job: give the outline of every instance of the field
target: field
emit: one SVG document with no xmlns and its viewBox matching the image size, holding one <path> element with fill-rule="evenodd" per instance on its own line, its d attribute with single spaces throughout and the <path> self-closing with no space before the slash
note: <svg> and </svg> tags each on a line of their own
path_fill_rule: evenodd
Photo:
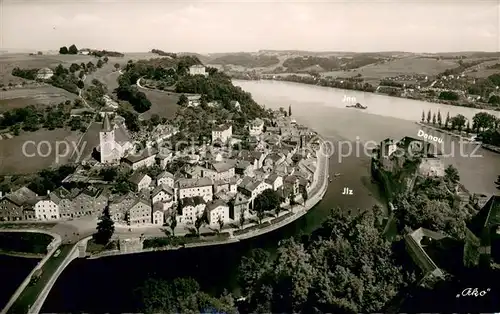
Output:
<svg viewBox="0 0 500 314">
<path fill-rule="evenodd" d="M 145 93 L 147 97 L 152 103 L 150 110 L 140 115 L 141 119 L 149 119 L 153 114 L 157 114 L 158 116 L 167 118 L 168 119 L 174 118 L 179 107 L 177 104 L 180 94 L 175 93 L 152 90 L 141 89 L 141 91 Z"/>
<path fill-rule="evenodd" d="M 68 161 L 70 155 L 56 159 L 56 141 L 66 141 L 71 146 L 78 141 L 78 132 L 73 132 L 69 130 L 61 129 L 56 130 L 40 130 L 36 132 L 26 132 L 11 139 L 6 139 L 0 140 L 0 174 L 28 174 L 37 172 L 53 165 L 57 162 L 60 166 Z M 35 154 L 32 158 L 24 155 L 23 151 L 23 144 L 29 141 L 33 141 L 37 145 L 44 140 L 51 144 L 51 152 L 47 157 L 43 157 L 36 153 L 36 146 L 30 144 L 26 146 L 26 153 L 30 155 Z M 40 147 L 40 154 L 45 155 L 48 151 L 48 145 L 42 144 Z M 60 145 L 60 155 L 64 155 L 65 146 Z"/>
<path fill-rule="evenodd" d="M 29 86 L 24 88 L 9 89 L 0 92 L 0 113 L 12 109 L 25 107 L 29 105 L 41 105 L 46 106 L 52 104 L 57 104 L 69 100 L 74 100 L 78 96 L 65 90 L 46 85 L 45 86 L 33 87 Z"/>
</svg>

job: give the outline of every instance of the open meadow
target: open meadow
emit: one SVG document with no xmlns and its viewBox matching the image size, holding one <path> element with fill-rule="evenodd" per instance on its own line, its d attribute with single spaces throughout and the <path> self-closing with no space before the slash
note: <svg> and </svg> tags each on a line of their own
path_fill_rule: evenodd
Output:
<svg viewBox="0 0 500 314">
<path fill-rule="evenodd" d="M 4 112 L 8 110 L 25 107 L 29 105 L 46 106 L 59 103 L 68 100 L 72 101 L 77 98 L 77 95 L 71 93 L 65 90 L 48 85 L 30 86 L 5 90 L 0 92 L 0 112 Z"/>
<path fill-rule="evenodd" d="M 79 132 L 62 129 L 56 130 L 39 130 L 35 132 L 25 132 L 10 139 L 4 139 L 0 140 L 0 175 L 5 174 L 31 174 L 54 165 L 62 165 L 68 162 L 70 156 L 69 152 L 66 157 L 62 157 L 65 153 L 65 147 L 60 144 L 60 156 L 58 160 L 56 157 L 56 141 L 66 141 L 72 150 L 72 143 L 78 143 Z M 38 153 L 36 146 L 45 140 L 51 147 L 51 151 L 49 155 L 48 144 L 42 144 Z M 23 144 L 29 141 L 33 141 L 34 143 L 27 144 L 25 149 L 26 155 L 23 151 Z M 35 154 L 31 157 L 27 156 Z"/>
<path fill-rule="evenodd" d="M 177 104 L 180 94 L 169 92 L 145 89 L 140 90 L 145 93 L 147 97 L 152 103 L 150 110 L 141 114 L 140 117 L 142 119 L 149 119 L 153 114 L 157 114 L 160 117 L 164 117 L 168 119 L 174 118 L 176 114 L 179 107 Z"/>
</svg>

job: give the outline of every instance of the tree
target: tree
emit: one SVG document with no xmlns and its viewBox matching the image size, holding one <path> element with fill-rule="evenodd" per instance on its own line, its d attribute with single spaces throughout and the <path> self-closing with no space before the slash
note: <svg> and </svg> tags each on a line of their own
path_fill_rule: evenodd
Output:
<svg viewBox="0 0 500 314">
<path fill-rule="evenodd" d="M 98 67 L 96 68 L 102 68 L 102 67 L 104 63 L 100 58 L 97 62 L 96 66 Z"/>
<path fill-rule="evenodd" d="M 295 199 L 296 195 L 293 192 L 293 190 L 289 195 L 289 201 L 290 209 L 293 209 L 293 206 L 297 205 L 296 204 Z"/>
<path fill-rule="evenodd" d="M 306 202 L 308 198 L 308 192 L 306 188 L 304 188 L 306 187 L 302 188 L 301 194 L 303 199 L 303 204 L 305 207 L 306 203 Z"/>
<path fill-rule="evenodd" d="M 93 236 L 95 242 L 99 244 L 106 245 L 111 238 L 115 230 L 114 223 L 111 217 L 109 207 L 109 202 L 104 209 L 103 213 L 97 225 L 97 232 Z"/>
<path fill-rule="evenodd" d="M 82 80 L 78 80 L 77 85 L 78 88 L 83 89 L 84 87 L 84 82 Z"/>
<path fill-rule="evenodd" d="M 440 111 L 438 110 L 437 117 L 437 121 L 440 128 L 442 125 L 442 119 Z"/>
<path fill-rule="evenodd" d="M 466 126 L 466 132 L 468 136 L 471 131 L 470 124 L 470 123 L 468 120 Z"/>
<path fill-rule="evenodd" d="M 250 251 L 248 255 L 242 257 L 238 270 L 238 280 L 240 284 L 244 288 L 243 295 L 250 295 L 256 288 L 260 278 L 267 272 L 271 270 L 271 257 L 269 252 L 261 248 L 257 248 Z"/>
<path fill-rule="evenodd" d="M 218 221 L 219 228 L 219 232 L 223 230 L 222 229 L 224 225 L 224 221 L 221 215 L 219 215 L 218 218 L 217 223 Z"/>
<path fill-rule="evenodd" d="M 85 73 L 82 69 L 82 71 L 80 71 L 78 77 L 79 79 L 83 79 L 85 75 Z"/>
<path fill-rule="evenodd" d="M 114 66 L 115 70 L 117 71 L 120 67 L 119 63 L 115 63 Z"/>
<path fill-rule="evenodd" d="M 61 47 L 60 46 L 59 53 L 60 54 L 68 54 L 68 48 L 65 46 Z"/>
<path fill-rule="evenodd" d="M 182 96 L 181 94 L 177 103 L 180 106 L 187 106 L 188 104 L 188 99 L 186 95 L 182 94 Z"/>
<path fill-rule="evenodd" d="M 425 111 L 422 111 L 422 115 L 421 120 L 422 123 L 425 122 Z"/>
<path fill-rule="evenodd" d="M 73 63 L 71 64 L 69 69 L 71 73 L 75 73 L 76 71 L 80 70 L 80 65 L 77 64 L 77 63 Z"/>
<path fill-rule="evenodd" d="M 436 116 L 436 115 L 434 112 L 432 119 L 432 123 L 435 125 L 437 121 Z"/>
<path fill-rule="evenodd" d="M 432 115 L 431 111 L 429 109 L 427 116 L 427 120 L 426 118 L 427 123 L 430 123 L 431 119 L 431 115 Z"/>
<path fill-rule="evenodd" d="M 199 284 L 193 278 L 176 278 L 172 281 L 150 278 L 145 281 L 137 291 L 138 296 L 141 301 L 137 312 L 154 313 L 220 313 L 235 314 L 237 311 L 232 296 L 226 292 L 221 297 L 214 297 L 200 290 Z"/>
<path fill-rule="evenodd" d="M 171 230 L 172 234 L 172 236 L 175 236 L 175 229 L 177 225 L 177 220 L 175 215 L 171 215 L 169 218 L 170 221 L 169 226 Z"/>
<path fill-rule="evenodd" d="M 473 120 L 473 124 L 476 131 L 477 132 L 479 132 L 485 129 L 487 129 L 491 128 L 495 125 L 496 117 L 493 115 L 486 112 L 480 112 L 476 114 L 475 114 L 472 120 Z"/>
<path fill-rule="evenodd" d="M 269 206 L 267 203 L 267 199 L 261 193 L 255 198 L 254 203 L 254 208 L 257 214 L 257 216 L 259 224 L 261 224 L 263 219 L 264 217 L 265 219 L 266 211 L 268 210 Z"/>
<path fill-rule="evenodd" d="M 261 252 L 251 253 L 250 257 L 242 259 L 241 276 L 240 280 L 247 297 L 246 303 L 249 313 L 343 313 L 380 312 L 397 294 L 404 282 L 401 269 L 396 264 L 391 249 L 391 244 L 382 235 L 376 227 L 376 217 L 372 211 L 366 211 L 356 216 L 344 215 L 340 211 L 333 211 L 330 216 L 305 244 L 291 239 L 282 241 L 274 259 Z"/>
<path fill-rule="evenodd" d="M 103 59 L 104 63 L 108 63 L 109 59 L 106 55 Z"/>
<path fill-rule="evenodd" d="M 445 175 L 444 177 L 448 182 L 457 183 L 460 181 L 460 178 L 458 170 L 453 165 L 449 165 L 445 170 Z"/>
<path fill-rule="evenodd" d="M 271 189 L 267 189 L 257 196 L 254 201 L 254 207 L 257 213 L 257 216 L 259 220 L 259 223 L 262 223 L 262 220 L 265 216 L 265 212 L 277 209 L 275 208 L 280 206 L 279 195 Z"/>
<path fill-rule="evenodd" d="M 68 48 L 68 54 L 73 54 L 73 55 L 78 53 L 78 49 L 77 48 L 74 44 L 72 45 Z"/>
<path fill-rule="evenodd" d="M 289 105 L 288 114 L 288 116 L 291 116 L 292 115 L 291 106 L 292 105 Z"/>
<path fill-rule="evenodd" d="M 196 218 L 194 226 L 195 224 L 196 233 L 199 238 L 200 235 L 200 229 L 204 224 L 204 215 L 200 215 Z"/>
<path fill-rule="evenodd" d="M 450 119 L 451 124 L 451 128 L 453 129 L 457 128 L 457 129 L 460 133 L 461 131 L 465 125 L 467 120 L 464 115 L 459 114 Z"/>
<path fill-rule="evenodd" d="M 239 220 L 240 229 L 241 227 L 242 229 L 246 221 L 245 212 L 246 211 L 242 209 L 240 213 Z"/>
<path fill-rule="evenodd" d="M 449 126 L 450 119 L 450 115 L 448 111 L 445 121 L 445 128 L 448 128 Z"/>
</svg>

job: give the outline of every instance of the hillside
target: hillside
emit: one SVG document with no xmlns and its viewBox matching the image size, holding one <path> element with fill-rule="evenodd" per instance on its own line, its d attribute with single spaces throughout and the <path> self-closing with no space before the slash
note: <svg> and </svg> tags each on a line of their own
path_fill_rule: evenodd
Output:
<svg viewBox="0 0 500 314">
<path fill-rule="evenodd" d="M 275 56 L 257 55 L 253 55 L 249 53 L 238 53 L 236 54 L 230 54 L 216 57 L 208 62 L 211 64 L 220 65 L 233 65 L 251 68 L 268 67 L 279 64 L 280 60 Z"/>
</svg>

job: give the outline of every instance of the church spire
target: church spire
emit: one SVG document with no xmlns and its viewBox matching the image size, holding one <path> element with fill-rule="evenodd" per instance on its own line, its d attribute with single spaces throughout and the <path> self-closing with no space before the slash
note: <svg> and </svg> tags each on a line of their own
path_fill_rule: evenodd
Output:
<svg viewBox="0 0 500 314">
<path fill-rule="evenodd" d="M 111 124 L 109 120 L 109 117 L 107 113 L 105 113 L 103 121 L 102 130 L 104 132 L 108 132 L 112 131 Z"/>
</svg>

